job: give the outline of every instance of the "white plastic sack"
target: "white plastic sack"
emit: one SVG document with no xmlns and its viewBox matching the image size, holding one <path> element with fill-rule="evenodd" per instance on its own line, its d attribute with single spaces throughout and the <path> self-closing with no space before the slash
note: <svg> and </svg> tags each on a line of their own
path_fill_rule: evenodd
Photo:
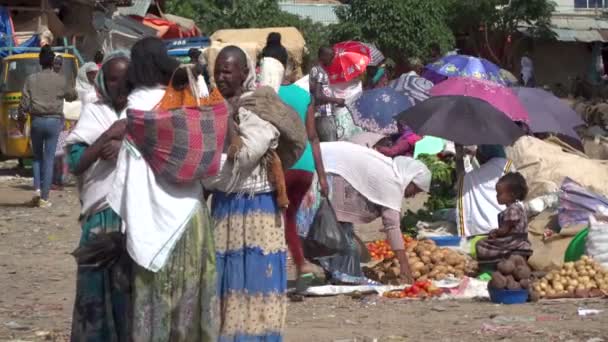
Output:
<svg viewBox="0 0 608 342">
<path fill-rule="evenodd" d="M 559 195 L 560 194 L 556 193 L 549 194 L 537 197 L 529 201 L 525 202 L 527 210 L 529 216 L 537 215 L 547 209 L 556 209 L 559 202 Z"/>
<path fill-rule="evenodd" d="M 587 255 L 591 257 L 605 268 L 608 268 L 608 208 L 604 207 L 597 208 L 597 213 L 589 216 L 589 233 L 587 237 L 586 246 Z"/>
</svg>

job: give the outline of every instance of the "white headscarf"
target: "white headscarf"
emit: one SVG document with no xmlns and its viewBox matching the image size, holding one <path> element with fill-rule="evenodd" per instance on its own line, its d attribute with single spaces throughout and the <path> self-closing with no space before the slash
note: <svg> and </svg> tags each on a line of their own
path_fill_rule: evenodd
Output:
<svg viewBox="0 0 608 342">
<path fill-rule="evenodd" d="M 400 211 L 404 195 L 405 188 L 411 183 L 415 184 L 422 190 L 428 192 L 430 188 L 431 174 L 428 168 L 421 162 L 408 157 L 399 157 L 394 160 L 381 154 L 373 149 L 347 142 L 332 142 L 328 143 L 321 143 L 322 157 L 326 172 L 337 174 L 346 180 L 350 185 L 371 202 L 395 210 Z"/>
<path fill-rule="evenodd" d="M 83 105 L 90 102 L 95 102 L 96 98 L 96 94 L 95 85 L 88 80 L 87 73 L 95 71 L 99 71 L 99 67 L 93 62 L 86 63 L 79 69 L 75 87 L 79 97 L 80 101 L 83 102 Z"/>
<path fill-rule="evenodd" d="M 243 93 L 253 91 L 257 88 L 256 79 L 256 69 L 255 64 L 253 60 L 246 51 L 240 48 L 239 48 L 245 54 L 247 61 L 248 70 L 248 74 L 246 79 L 243 83 L 242 88 L 243 86 Z"/>
<path fill-rule="evenodd" d="M 87 73 L 95 71 L 99 71 L 99 67 L 95 63 L 91 62 L 87 62 L 79 69 L 76 84 L 76 89 L 79 91 L 89 91 L 94 90 L 94 84 L 90 82 L 87 76 Z"/>
<path fill-rule="evenodd" d="M 413 183 L 419 187 L 423 192 L 429 192 L 431 181 L 431 172 L 425 164 L 418 160 L 408 157 L 396 157 L 393 161 L 393 167 L 397 176 L 401 178 L 402 184 L 406 184 L 406 186 Z"/>
<path fill-rule="evenodd" d="M 268 86 L 273 88 L 277 93 L 281 85 L 284 77 L 285 71 L 283 64 L 274 58 L 268 57 L 264 57 L 261 62 L 260 82 L 260 86 Z"/>
</svg>

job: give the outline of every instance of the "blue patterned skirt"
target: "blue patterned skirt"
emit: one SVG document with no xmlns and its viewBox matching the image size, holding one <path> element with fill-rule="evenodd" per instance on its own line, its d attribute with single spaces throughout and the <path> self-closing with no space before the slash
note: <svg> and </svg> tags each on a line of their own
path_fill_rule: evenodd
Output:
<svg viewBox="0 0 608 342">
<path fill-rule="evenodd" d="M 282 341 L 282 332 L 285 322 L 287 302 L 286 297 L 287 278 L 286 261 L 286 248 L 282 213 L 277 206 L 274 193 L 261 193 L 253 196 L 221 193 L 215 193 L 212 202 L 212 215 L 215 221 L 215 234 L 218 288 L 218 294 L 220 298 L 221 322 L 220 341 L 225 342 L 267 342 Z"/>
</svg>

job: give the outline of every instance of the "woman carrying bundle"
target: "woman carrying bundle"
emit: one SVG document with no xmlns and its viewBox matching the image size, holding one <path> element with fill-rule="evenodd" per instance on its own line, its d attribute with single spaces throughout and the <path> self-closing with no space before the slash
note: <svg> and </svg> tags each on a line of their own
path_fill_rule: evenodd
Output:
<svg viewBox="0 0 608 342">
<path fill-rule="evenodd" d="M 110 206 L 121 216 L 127 235 L 127 249 L 133 261 L 132 320 L 131 341 L 217 341 L 215 295 L 216 284 L 215 257 L 211 222 L 207 207 L 203 201 L 203 189 L 200 181 L 176 183 L 157 175 L 144 156 L 149 145 L 141 146 L 126 138 L 118 156 L 116 175 L 108 199 Z M 144 38 L 136 43 L 131 50 L 132 61 L 127 73 L 127 83 L 130 90 L 127 107 L 129 116 L 132 112 L 145 111 L 149 121 L 153 123 L 156 113 L 177 108 L 196 105 L 198 92 L 191 91 L 192 85 L 184 75 L 187 70 L 179 68 L 179 62 L 168 56 L 167 50 L 162 40 L 155 38 Z M 172 82 L 172 78 L 182 80 L 182 84 Z"/>
<path fill-rule="evenodd" d="M 215 239 L 216 243 L 221 317 L 220 341 L 281 341 L 286 313 L 286 288 L 287 284 L 285 235 L 282 215 L 288 206 L 283 169 L 294 163 L 304 149 L 306 139 L 304 126 L 295 112 L 282 102 L 274 90 L 269 87 L 256 88 L 254 66 L 245 52 L 238 47 L 230 46 L 222 49 L 216 61 L 214 78 L 221 93 L 231 105 L 231 122 L 229 126 L 229 142 L 220 175 L 212 181 L 205 182 L 206 187 L 214 190 L 212 202 L 212 214 L 215 220 Z M 298 142 L 297 146 L 285 145 L 289 139 Z"/>
</svg>

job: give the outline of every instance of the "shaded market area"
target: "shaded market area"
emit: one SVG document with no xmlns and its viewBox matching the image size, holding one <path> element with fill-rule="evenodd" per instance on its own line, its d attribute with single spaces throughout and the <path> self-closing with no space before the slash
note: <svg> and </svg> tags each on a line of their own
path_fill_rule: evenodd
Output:
<svg viewBox="0 0 608 342">
<path fill-rule="evenodd" d="M 534 0 L 496 4 L 493 0 L 465 3 L 431 0 L 422 7 L 414 1 L 260 1 L 257 7 L 245 1 L 107 0 L 0 0 L 0 262 L 0 341 L 219 341 L 223 342 L 480 340 L 601 342 L 608 338 L 608 89 L 608 23 L 598 2 Z"/>
</svg>

